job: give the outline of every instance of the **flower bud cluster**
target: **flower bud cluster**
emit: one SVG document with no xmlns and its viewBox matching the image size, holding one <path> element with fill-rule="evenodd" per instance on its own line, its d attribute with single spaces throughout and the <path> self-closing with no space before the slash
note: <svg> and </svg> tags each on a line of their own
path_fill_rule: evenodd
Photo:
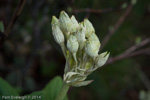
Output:
<svg viewBox="0 0 150 100">
<path fill-rule="evenodd" d="M 60 14 L 59 19 L 57 19 L 54 15 L 52 18 L 52 33 L 56 42 L 61 46 L 63 53 L 66 59 L 66 64 L 64 74 L 64 82 L 73 86 L 79 87 L 80 86 L 84 86 L 89 84 L 93 81 L 91 80 L 85 81 L 85 80 L 89 74 L 93 73 L 92 72 L 105 64 L 109 56 L 109 54 L 110 53 L 106 52 L 99 54 L 100 42 L 98 38 L 95 33 L 95 30 L 91 22 L 87 19 L 80 23 L 79 24 L 74 15 L 70 18 L 63 10 Z"/>
</svg>

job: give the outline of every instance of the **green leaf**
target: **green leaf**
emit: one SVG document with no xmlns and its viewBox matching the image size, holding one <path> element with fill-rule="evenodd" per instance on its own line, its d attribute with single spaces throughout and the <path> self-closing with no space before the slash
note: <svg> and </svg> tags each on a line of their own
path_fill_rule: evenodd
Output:
<svg viewBox="0 0 150 100">
<path fill-rule="evenodd" d="M 18 94 L 13 87 L 10 86 L 6 81 L 1 78 L 0 79 L 0 98 L 2 98 L 2 96 L 18 96 Z M 8 99 L 6 100 L 16 100 L 14 99 L 10 99 L 12 98 Z M 19 100 L 19 99 L 18 98 L 18 100 Z"/>
<path fill-rule="evenodd" d="M 42 91 L 38 91 L 28 95 L 26 95 L 27 97 L 28 98 L 24 100 L 34 100 L 32 99 L 37 100 L 55 100 L 55 99 L 59 92 L 61 88 L 63 83 L 61 77 L 58 76 L 56 77 L 51 81 L 47 84 L 47 85 Z M 64 100 L 68 100 L 67 97 L 67 95 Z"/>
<path fill-rule="evenodd" d="M 61 88 L 63 83 L 61 78 L 62 77 L 58 76 L 56 77 L 45 87 L 44 92 L 46 93 L 45 98 L 46 96 L 47 100 L 55 100 L 55 99 L 59 92 Z M 67 100 L 67 98 L 66 96 L 64 100 Z M 45 100 L 45 99 L 44 98 L 44 100 Z"/>
<path fill-rule="evenodd" d="M 0 32 L 4 32 L 4 26 L 2 21 L 0 21 Z"/>
<path fill-rule="evenodd" d="M 26 99 L 25 97 L 25 100 L 49 100 L 44 97 L 45 93 L 44 91 L 37 91 L 35 92 L 34 92 L 28 95 L 25 95 Z"/>
</svg>

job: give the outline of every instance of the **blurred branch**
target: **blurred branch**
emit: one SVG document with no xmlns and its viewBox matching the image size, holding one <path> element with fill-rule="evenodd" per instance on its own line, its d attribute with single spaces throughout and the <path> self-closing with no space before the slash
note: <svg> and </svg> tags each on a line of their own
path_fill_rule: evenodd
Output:
<svg viewBox="0 0 150 100">
<path fill-rule="evenodd" d="M 132 53 L 132 54 L 127 55 L 126 58 L 129 57 L 130 57 L 142 54 L 148 54 L 149 56 L 150 52 L 150 48 L 144 48 L 146 49 L 142 49 Z"/>
<path fill-rule="evenodd" d="M 148 44 L 149 42 L 150 44 L 150 39 L 149 38 L 144 40 L 139 44 L 135 45 L 126 50 L 122 53 L 119 55 L 115 57 L 110 58 L 107 62 L 107 64 L 110 64 L 122 59 L 123 59 L 134 56 L 146 53 L 146 54 L 150 54 L 150 48 L 143 49 L 136 51 L 134 51 Z"/>
<path fill-rule="evenodd" d="M 29 57 L 26 63 L 26 65 L 25 70 L 24 68 L 26 74 L 29 74 L 27 73 L 31 71 L 28 70 L 34 70 L 30 67 L 33 67 L 33 63 L 35 62 L 36 58 L 37 54 L 38 56 L 38 51 L 39 51 L 41 44 L 40 46 L 41 41 L 40 43 L 41 39 L 41 32 L 42 26 L 46 23 L 44 22 L 48 22 L 49 20 L 48 16 L 43 12 L 45 11 L 41 11 L 44 13 L 42 13 L 43 17 L 40 19 L 38 19 L 39 9 L 45 4 L 46 0 L 40 0 L 37 2 L 36 0 L 32 0 L 35 2 L 32 10 L 32 18 L 34 23 L 33 26 L 33 38 L 34 36 L 33 41 L 34 39 L 33 45 L 33 49 L 30 56 Z"/>
<path fill-rule="evenodd" d="M 139 76 L 142 81 L 148 90 L 150 90 L 150 81 L 146 74 L 139 68 L 136 69 L 139 74 Z"/>
<path fill-rule="evenodd" d="M 150 43 L 150 39 L 148 38 L 144 40 L 140 43 L 131 47 L 124 52 L 124 55 L 126 55 L 131 53 L 137 49 L 144 46 L 149 43 Z"/>
<path fill-rule="evenodd" d="M 26 2 L 26 0 L 20 0 L 20 1 L 17 6 L 12 18 L 9 23 L 7 27 L 5 32 L 2 34 L 5 36 L 2 37 L 0 43 L 1 41 L 1 45 L 9 35 L 16 21 L 21 13 L 24 6 Z"/>
<path fill-rule="evenodd" d="M 114 26 L 112 30 L 109 30 L 108 34 L 105 36 L 103 42 L 102 40 L 102 45 L 101 49 L 103 49 L 103 48 L 108 42 L 113 34 L 115 33 L 125 20 L 131 11 L 133 6 L 133 5 L 130 4 L 127 8 L 126 10 L 123 14 L 118 20 Z"/>
<path fill-rule="evenodd" d="M 125 8 L 127 4 L 128 3 L 122 3 L 124 4 L 120 4 L 118 7 L 112 8 L 99 9 L 85 8 L 81 9 L 83 8 L 79 9 L 77 8 L 73 9 L 73 12 L 76 13 L 84 13 L 82 12 L 91 13 L 106 13 L 114 11 L 118 10 L 116 11 L 121 10 L 125 9 Z"/>
<path fill-rule="evenodd" d="M 95 9 L 86 8 L 82 9 L 74 9 L 73 12 L 76 13 L 86 12 L 89 13 L 105 13 L 110 12 L 114 10 L 113 8 L 99 9 Z"/>
<path fill-rule="evenodd" d="M 7 37 L 8 37 L 13 27 L 13 26 L 15 23 L 17 19 L 21 13 L 24 6 L 26 2 L 26 0 L 20 0 L 20 1 L 16 9 L 10 22 L 6 30 L 5 35 Z"/>
<path fill-rule="evenodd" d="M 113 57 L 108 60 L 106 64 L 111 64 L 117 61 L 127 58 L 135 56 L 142 54 L 150 54 L 150 48 L 145 48 L 147 49 L 142 49 L 135 52 L 131 54 L 125 55 L 121 55 L 114 57 Z"/>
</svg>

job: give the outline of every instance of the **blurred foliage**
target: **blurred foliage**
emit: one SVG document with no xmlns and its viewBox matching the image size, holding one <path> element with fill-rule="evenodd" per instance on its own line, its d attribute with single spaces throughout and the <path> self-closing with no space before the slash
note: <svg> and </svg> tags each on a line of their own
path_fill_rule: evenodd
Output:
<svg viewBox="0 0 150 100">
<path fill-rule="evenodd" d="M 142 92 L 141 90 L 139 96 L 140 100 L 150 100 L 150 92 L 148 91 L 146 92 L 142 90 Z"/>
<path fill-rule="evenodd" d="M 22 100 L 24 98 L 26 100 L 34 100 L 32 99 L 37 100 L 54 100 L 58 94 L 61 88 L 63 82 L 62 81 L 61 77 L 57 76 L 47 84 L 45 88 L 40 91 L 37 91 L 27 95 L 22 96 L 21 95 L 19 99 L 16 99 L 18 100 Z M 6 99 L 7 97 L 7 100 L 16 100 L 15 97 L 19 96 L 18 95 L 18 94 L 13 87 L 12 87 L 4 80 L 0 78 L 0 93 L 1 99 Z M 64 100 L 68 100 L 66 95 L 64 99 Z"/>
<path fill-rule="evenodd" d="M 4 27 L 3 22 L 0 21 L 0 32 L 4 32 Z"/>
<path fill-rule="evenodd" d="M 6 96 L 18 96 L 18 93 L 14 90 L 16 89 L 14 89 L 6 82 L 1 78 L 0 79 L 0 95 L 1 97 L 5 95 Z M 14 100 L 16 99 L 11 99 Z"/>
<path fill-rule="evenodd" d="M 14 87 L 13 91 L 17 91 L 21 95 L 25 95 L 35 91 L 41 91 L 35 93 L 40 94 L 42 90 L 54 76 L 59 75 L 63 76 L 63 73 L 65 64 L 65 60 L 58 44 L 56 44 L 51 33 L 51 18 L 53 14 L 59 17 L 60 11 L 65 10 L 70 15 L 74 14 L 79 22 L 85 18 L 89 18 L 95 28 L 96 33 L 102 43 L 104 38 L 107 34 L 109 30 L 111 30 L 116 22 L 125 11 L 127 7 L 131 1 L 129 0 L 87 0 L 27 0 L 27 1 L 20 16 L 18 18 L 9 37 L 0 48 L 0 76 L 2 77 L 10 84 Z M 150 55 L 141 54 L 137 56 L 124 59 L 105 66 L 101 68 L 89 76 L 88 78 L 95 81 L 86 87 L 76 88 L 71 87 L 68 93 L 69 100 L 134 100 L 138 100 L 140 90 L 147 90 L 143 82 L 139 76 L 141 75 L 137 70 L 137 68 L 144 72 L 144 73 L 150 80 Z M 110 39 L 106 46 L 100 52 L 107 51 L 111 52 L 111 57 L 117 56 L 127 49 L 133 45 L 138 44 L 146 38 L 150 37 L 150 0 L 137 0 L 131 12 L 124 22 Z M 0 31 L 3 32 L 8 25 L 17 5 L 20 0 L 0 0 Z M 104 9 L 111 8 L 115 10 L 109 12 L 103 13 L 97 13 L 83 12 L 77 13 L 73 11 L 76 9 L 85 9 L 83 8 L 96 9 Z M 150 44 L 149 44 L 143 47 L 150 47 Z M 61 84 L 61 82 L 52 83 L 55 84 Z M 51 89 L 51 90 L 60 88 L 56 86 L 55 88 Z M 1 86 L 2 84 L 6 84 L 0 82 Z"/>
<path fill-rule="evenodd" d="M 49 83 L 48 83 L 44 89 L 40 91 L 31 93 L 30 95 L 26 95 L 32 97 L 36 96 L 38 97 L 34 97 L 38 100 L 55 100 L 55 99 L 58 94 L 60 90 L 62 85 L 62 81 L 61 77 L 58 76 L 56 77 Z M 67 97 L 67 95 L 64 99 L 64 100 L 68 100 Z M 27 99 L 27 100 L 31 100 L 34 98 L 29 98 L 31 99 Z"/>
</svg>

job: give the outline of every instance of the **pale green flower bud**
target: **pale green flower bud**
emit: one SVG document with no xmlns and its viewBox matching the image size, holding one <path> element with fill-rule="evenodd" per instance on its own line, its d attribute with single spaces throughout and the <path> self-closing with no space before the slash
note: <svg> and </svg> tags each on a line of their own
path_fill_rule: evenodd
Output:
<svg viewBox="0 0 150 100">
<path fill-rule="evenodd" d="M 93 34 L 92 32 L 88 38 L 89 41 L 93 41 L 100 42 L 96 34 L 93 32 Z"/>
<path fill-rule="evenodd" d="M 72 35 L 71 35 L 68 40 L 67 43 L 67 48 L 68 48 L 70 52 L 75 53 L 76 53 L 79 47 L 79 45 L 76 37 Z"/>
<path fill-rule="evenodd" d="M 96 58 L 96 65 L 99 67 L 103 66 L 106 62 L 108 58 L 110 53 L 106 52 L 102 53 Z"/>
<path fill-rule="evenodd" d="M 76 34 L 75 35 L 79 43 L 80 42 L 84 42 L 86 40 L 85 37 L 85 31 L 86 31 L 82 24 L 80 23 Z"/>
<path fill-rule="evenodd" d="M 53 16 L 52 19 L 51 25 L 58 25 L 59 27 L 59 20 L 55 17 L 57 16 Z"/>
<path fill-rule="evenodd" d="M 79 27 L 76 34 L 75 35 L 75 36 L 77 39 L 80 45 L 80 49 L 82 49 L 83 48 L 85 43 L 84 42 L 86 41 L 85 36 L 85 29 L 82 24 L 79 24 Z"/>
<path fill-rule="evenodd" d="M 96 58 L 94 57 L 98 56 L 99 47 L 97 45 L 94 41 L 87 41 L 85 47 L 85 51 L 87 54 L 88 55 L 93 58 Z"/>
<path fill-rule="evenodd" d="M 86 28 L 85 36 L 87 37 L 92 33 L 94 32 L 95 34 L 95 30 L 92 24 L 88 19 L 84 19 L 84 25 Z"/>
<path fill-rule="evenodd" d="M 61 32 L 67 33 L 72 31 L 72 26 L 73 28 L 72 24 L 73 25 L 71 20 L 67 14 L 63 11 L 62 11 L 59 17 L 60 29 L 63 31 Z M 67 36 L 68 38 L 68 35 Z"/>
<path fill-rule="evenodd" d="M 77 37 L 78 42 L 82 43 L 83 42 L 86 40 L 85 37 L 84 31 L 85 30 L 81 29 L 75 34 L 76 39 Z"/>
<path fill-rule="evenodd" d="M 88 41 L 92 41 L 96 43 L 95 44 L 99 49 L 100 47 L 100 42 L 96 34 L 94 33 L 90 34 L 90 36 L 88 37 Z"/>
<path fill-rule="evenodd" d="M 72 25 L 73 23 L 72 32 L 76 32 L 79 25 L 74 15 L 71 17 Z"/>
<path fill-rule="evenodd" d="M 52 25 L 52 33 L 56 42 L 59 44 L 63 43 L 64 41 L 64 36 L 62 32 L 58 26 L 56 25 Z"/>
</svg>

